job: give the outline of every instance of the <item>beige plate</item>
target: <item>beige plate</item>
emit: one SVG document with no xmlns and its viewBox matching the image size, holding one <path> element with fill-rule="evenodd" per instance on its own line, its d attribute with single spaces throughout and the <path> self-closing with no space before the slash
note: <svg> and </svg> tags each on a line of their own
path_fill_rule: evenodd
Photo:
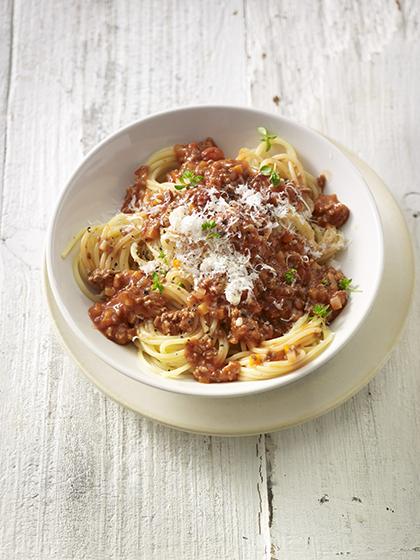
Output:
<svg viewBox="0 0 420 560">
<path fill-rule="evenodd" d="M 301 380 L 278 389 L 250 396 L 230 398 L 206 398 L 187 396 L 160 390 L 133 380 L 113 369 L 84 347 L 67 326 L 52 296 L 47 276 L 45 272 L 45 285 L 50 312 L 64 346 L 87 376 L 99 389 L 121 404 L 147 417 L 169 426 L 191 432 L 219 435 L 249 435 L 278 430 L 298 424 L 321 415 L 343 403 L 367 384 L 384 364 L 401 333 L 410 304 L 414 282 L 414 262 L 410 239 L 404 219 L 395 201 L 379 177 L 364 163 L 353 155 L 348 154 L 361 171 L 374 194 L 384 227 L 385 258 L 383 280 L 376 300 L 368 317 L 348 344 L 324 366 Z"/>
</svg>

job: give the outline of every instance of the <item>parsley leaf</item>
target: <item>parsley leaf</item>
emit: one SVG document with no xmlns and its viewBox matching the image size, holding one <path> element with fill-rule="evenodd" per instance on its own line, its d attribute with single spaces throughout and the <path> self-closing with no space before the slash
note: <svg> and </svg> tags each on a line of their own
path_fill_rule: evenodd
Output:
<svg viewBox="0 0 420 560">
<path fill-rule="evenodd" d="M 214 220 L 210 220 L 203 223 L 201 227 L 203 231 L 204 231 L 215 228 L 216 227 L 216 223 Z"/>
<path fill-rule="evenodd" d="M 208 239 L 215 238 L 220 238 L 221 236 L 222 235 L 218 232 L 212 232 L 208 234 L 206 238 Z"/>
<path fill-rule="evenodd" d="M 271 182 L 274 185 L 272 186 L 276 186 L 281 183 L 280 182 L 281 180 L 279 174 L 273 170 L 273 171 L 270 178 Z"/>
<path fill-rule="evenodd" d="M 217 225 L 215 221 L 213 220 L 208 220 L 210 221 L 203 222 L 201 226 L 201 227 L 203 231 L 213 230 L 215 229 Z M 220 233 L 216 231 L 209 231 L 211 232 L 207 234 L 206 239 L 218 238 L 222 237 Z"/>
<path fill-rule="evenodd" d="M 349 291 L 347 292 L 352 292 L 359 291 L 357 286 L 353 286 L 352 283 L 352 279 L 350 278 L 342 277 L 338 282 L 338 287 L 342 290 Z"/>
<path fill-rule="evenodd" d="M 265 165 L 260 167 L 260 173 L 261 173 L 265 176 L 270 176 L 273 170 L 272 167 L 268 165 Z"/>
<path fill-rule="evenodd" d="M 293 284 L 294 281 L 296 277 L 297 271 L 295 268 L 289 268 L 284 274 L 284 279 L 286 283 L 290 285 Z"/>
<path fill-rule="evenodd" d="M 329 305 L 321 304 L 315 304 L 312 309 L 312 313 L 314 316 L 318 316 L 320 318 L 326 318 L 330 313 Z"/>
<path fill-rule="evenodd" d="M 196 187 L 199 183 L 203 181 L 204 176 L 200 175 L 195 175 L 193 171 L 188 169 L 184 171 L 179 179 L 179 183 L 175 184 L 175 190 L 181 190 L 187 188 Z"/>
<path fill-rule="evenodd" d="M 271 149 L 272 145 L 272 140 L 275 140 L 277 137 L 277 135 L 272 134 L 264 127 L 258 127 L 257 130 L 259 134 L 260 134 L 262 138 L 261 139 L 262 142 L 265 142 L 265 148 L 267 152 Z"/>
<path fill-rule="evenodd" d="M 280 175 L 274 170 L 274 168 L 268 165 L 265 165 L 260 168 L 260 173 L 269 178 L 273 186 L 277 186 L 281 181 Z"/>
<path fill-rule="evenodd" d="M 329 286 L 330 284 L 330 280 L 329 282 L 328 278 L 324 278 L 320 283 L 325 286 Z"/>
<path fill-rule="evenodd" d="M 161 259 L 165 264 L 169 264 L 168 263 L 165 253 L 161 247 L 159 251 L 158 258 Z"/>
<path fill-rule="evenodd" d="M 152 282 L 152 289 L 157 290 L 161 293 L 163 292 L 164 287 L 160 280 L 159 275 L 156 271 L 154 273 L 153 271 L 152 277 L 153 281 Z"/>
</svg>

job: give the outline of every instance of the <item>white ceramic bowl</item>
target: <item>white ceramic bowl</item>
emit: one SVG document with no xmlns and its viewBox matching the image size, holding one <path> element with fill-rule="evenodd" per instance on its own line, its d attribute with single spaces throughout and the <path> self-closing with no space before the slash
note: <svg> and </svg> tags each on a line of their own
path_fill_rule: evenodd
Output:
<svg viewBox="0 0 420 560">
<path fill-rule="evenodd" d="M 183 108 L 150 116 L 120 130 L 105 140 L 89 153 L 72 176 L 59 199 L 49 230 L 46 254 L 48 275 L 55 299 L 71 330 L 101 359 L 122 373 L 143 383 L 166 390 L 192 395 L 229 397 L 255 393 L 288 384 L 309 374 L 324 364 L 348 342 L 368 313 L 376 295 L 381 278 L 383 262 L 383 241 L 381 224 L 374 200 L 365 181 L 350 160 L 333 144 L 319 133 L 279 116 L 248 108 L 220 106 L 199 106 Z M 132 183 L 134 170 L 156 150 L 175 143 L 184 143 L 212 136 L 229 157 L 234 157 L 241 146 L 255 146 L 258 140 L 256 127 L 263 126 L 288 140 L 296 149 L 306 168 L 315 175 L 327 171 L 328 177 L 327 192 L 336 193 L 341 201 L 349 206 L 352 216 L 342 229 L 350 244 L 337 259 L 346 275 L 363 290 L 352 296 L 350 303 L 333 323 L 334 340 L 324 353 L 304 367 L 284 376 L 268 380 L 203 385 L 192 379 L 168 379 L 140 369 L 134 346 L 119 346 L 107 339 L 93 327 L 87 312 L 91 303 L 79 290 L 72 273 L 72 258 L 63 260 L 60 255 L 73 235 L 86 225 L 101 222 L 111 217 L 119 208 L 127 186 Z"/>
</svg>

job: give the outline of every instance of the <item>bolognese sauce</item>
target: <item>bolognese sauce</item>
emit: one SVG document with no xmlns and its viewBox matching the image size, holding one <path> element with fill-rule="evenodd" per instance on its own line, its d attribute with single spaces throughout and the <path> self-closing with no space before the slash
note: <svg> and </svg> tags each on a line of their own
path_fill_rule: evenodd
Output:
<svg viewBox="0 0 420 560">
<path fill-rule="evenodd" d="M 136 338 L 138 325 L 150 320 L 153 328 L 165 335 L 185 338 L 185 356 L 196 379 L 204 383 L 233 381 L 239 378 L 240 364 L 236 361 L 226 362 L 216 340 L 227 340 L 231 346 L 239 349 L 257 347 L 265 341 L 284 335 L 300 317 L 319 311 L 327 324 L 332 322 L 348 304 L 345 275 L 317 252 L 315 238 L 311 246 L 301 231 L 305 224 L 299 222 L 302 212 L 320 237 L 328 235 L 328 228 L 341 228 L 349 218 L 349 209 L 333 194 L 324 194 L 325 176 L 320 176 L 317 183 L 321 193 L 312 199 L 308 188 L 277 176 L 269 169 L 255 169 L 244 159 L 228 159 L 211 138 L 174 147 L 176 164 L 162 180 L 173 185 L 175 189 L 163 191 L 146 189 L 150 170 L 148 166 L 142 166 L 135 172 L 136 180 L 127 190 L 121 210 L 122 214 L 139 214 L 142 218 L 142 239 L 157 240 L 163 230 L 174 231 L 184 245 L 190 236 L 192 258 L 201 258 L 200 277 L 193 284 L 183 307 L 169 305 L 164 292 L 165 273 L 156 268 L 149 270 L 118 270 L 98 268 L 89 273 L 88 284 L 102 297 L 88 311 L 96 328 L 112 341 L 124 345 Z M 187 266 L 188 254 L 185 248 L 166 266 L 174 268 Z M 283 359 L 286 351 L 268 351 L 263 359 L 268 362 Z M 296 227 L 282 226 L 281 219 L 287 213 L 295 220 Z M 210 327 L 198 338 L 192 334 L 203 325 L 218 325 L 210 333 Z M 229 280 L 230 268 L 238 263 L 242 266 L 234 281 Z M 161 248 L 162 255 L 153 260 L 164 263 L 167 258 Z M 217 255 L 212 259 L 208 246 Z M 226 246 L 226 256 L 221 250 Z"/>
</svg>

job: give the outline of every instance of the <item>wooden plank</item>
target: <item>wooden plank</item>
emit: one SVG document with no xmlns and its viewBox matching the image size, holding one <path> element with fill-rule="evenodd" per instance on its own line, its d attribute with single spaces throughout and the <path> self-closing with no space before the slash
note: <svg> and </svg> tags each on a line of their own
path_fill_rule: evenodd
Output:
<svg viewBox="0 0 420 560">
<path fill-rule="evenodd" d="M 6 149 L 8 125 L 7 116 L 11 85 L 12 57 L 13 27 L 13 5 L 12 0 L 9 0 L 1 3 L 0 8 L 0 34 L 2 38 L 2 49 L 0 49 L 0 210 L 1 208 L 2 193 L 4 178 L 4 171 L 5 161 L 7 156 Z"/>
<path fill-rule="evenodd" d="M 40 1 L 31 3 L 16 0 L 14 11 L 14 47 L 9 96 L 8 127 L 2 219 L 1 262 L 9 280 L 7 290 L 1 293 L 0 343 L 2 359 L 0 423 L 2 427 L 0 494 L 0 559 L 87 559 L 91 560 L 148 558 L 249 559 L 268 557 L 269 545 L 264 439 L 219 439 L 178 433 L 141 418 L 101 396 L 80 374 L 58 345 L 50 325 L 40 285 L 43 239 L 55 198 L 83 154 L 108 133 L 135 118 L 178 104 L 210 101 L 247 102 L 241 2 L 122 2 Z M 7 31 L 12 16 L 2 4 L 1 30 Z"/>
<path fill-rule="evenodd" d="M 365 560 L 415 558 L 420 549 L 418 500 L 419 420 L 415 397 L 419 392 L 417 352 L 419 303 L 418 295 L 407 333 L 384 372 L 364 391 L 344 407 L 311 424 L 271 436 L 233 440 L 179 434 L 139 418 L 98 394 L 77 372 L 70 360 L 64 357 L 49 326 L 39 284 L 43 237 L 54 198 L 83 154 L 113 129 L 147 113 L 179 104 L 201 102 L 248 103 L 282 113 L 320 129 L 356 150 L 386 178 L 407 214 L 419 247 L 420 196 L 415 172 L 419 109 L 419 6 L 415 1 L 354 3 L 270 1 L 222 2 L 117 2 L 15 2 L 9 0 L 0 5 L 0 31 L 4 43 L 0 55 L 0 169 L 4 190 L 1 218 L 0 275 L 12 279 L 1 295 L 0 353 L 2 358 L 0 421 L 2 425 L 0 495 L 0 558 L 90 558 L 259 558 L 271 556 L 290 559 L 353 557 Z"/>
<path fill-rule="evenodd" d="M 419 120 L 420 76 L 420 45 L 418 40 L 419 4 L 415 2 L 381 2 L 358 3 L 325 1 L 300 3 L 291 1 L 247 3 L 246 19 L 253 104 L 290 116 L 325 132 L 359 153 L 384 177 L 405 210 L 419 249 L 420 194 L 416 172 L 417 148 L 420 144 Z M 292 560 L 351 558 L 368 560 L 417 558 L 420 551 L 420 525 L 418 465 L 420 461 L 418 430 L 420 418 L 417 400 L 419 393 L 419 367 L 417 347 L 419 335 L 420 298 L 417 292 L 411 318 L 402 341 L 382 373 L 363 391 L 343 407 L 314 422 L 269 437 L 267 449 L 270 505 L 273 513 L 271 528 L 273 558 Z"/>
</svg>

